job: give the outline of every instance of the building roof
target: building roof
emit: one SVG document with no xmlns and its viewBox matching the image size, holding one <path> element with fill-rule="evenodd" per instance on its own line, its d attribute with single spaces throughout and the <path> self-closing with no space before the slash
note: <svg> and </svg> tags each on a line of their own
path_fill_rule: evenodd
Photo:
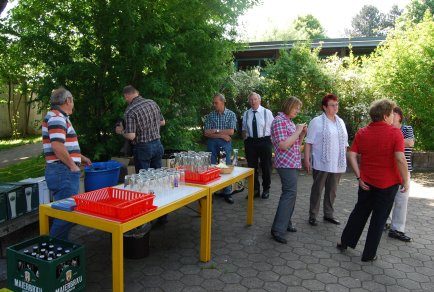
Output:
<svg viewBox="0 0 434 292">
<path fill-rule="evenodd" d="M 257 66 L 264 67 L 265 65 L 265 60 L 275 59 L 279 58 L 279 51 L 283 49 L 291 50 L 298 41 L 291 40 L 289 41 L 255 42 L 245 44 L 234 53 L 235 64 L 237 68 L 242 70 Z M 373 52 L 385 39 L 385 37 L 360 37 L 356 38 L 345 38 L 323 39 L 316 39 L 311 42 L 311 47 L 316 48 L 321 47 L 319 54 L 320 57 L 325 57 L 337 54 L 342 57 L 344 56 L 348 56 L 350 51 L 350 45 L 354 55 L 367 55 Z"/>
<path fill-rule="evenodd" d="M 313 40 L 311 44 L 312 48 L 316 48 L 322 45 L 322 48 L 346 48 L 350 46 L 350 44 L 353 48 L 364 47 L 369 47 L 376 48 L 381 42 L 385 40 L 385 37 L 360 37 L 356 38 L 344 38 L 322 39 L 317 39 Z M 293 47 L 295 43 L 300 42 L 296 40 L 291 40 L 287 41 L 258 42 L 247 43 L 243 49 L 238 50 L 238 52 L 245 51 L 279 50 L 287 48 L 290 49 Z"/>
</svg>

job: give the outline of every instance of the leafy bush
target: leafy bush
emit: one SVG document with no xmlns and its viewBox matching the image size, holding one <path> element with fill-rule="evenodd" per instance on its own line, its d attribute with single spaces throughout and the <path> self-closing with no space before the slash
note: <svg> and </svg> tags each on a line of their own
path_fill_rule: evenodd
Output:
<svg viewBox="0 0 434 292">
<path fill-rule="evenodd" d="M 373 84 L 374 89 L 380 96 L 393 98 L 402 109 L 407 119 L 407 123 L 413 126 L 415 134 L 416 142 L 415 146 L 419 149 L 426 150 L 434 150 L 434 117 L 433 113 L 434 99 L 434 88 L 433 83 L 434 69 L 433 65 L 434 55 L 434 19 L 428 14 L 423 22 L 416 24 L 410 24 L 403 30 L 396 30 L 393 34 L 389 35 L 385 43 L 378 49 L 376 53 L 371 59 L 371 67 L 369 73 L 369 78 L 366 78 L 365 82 Z"/>
<path fill-rule="evenodd" d="M 274 112 L 280 111 L 280 107 L 283 101 L 289 96 L 296 96 L 300 98 L 303 103 L 302 113 L 308 116 L 311 116 L 318 111 L 320 97 L 331 90 L 332 86 L 331 80 L 325 71 L 318 56 L 318 50 L 311 51 L 309 43 L 296 43 L 290 52 L 283 50 L 280 51 L 280 57 L 274 62 L 268 63 L 266 71 L 267 73 L 267 94 L 270 98 L 271 107 Z"/>
</svg>

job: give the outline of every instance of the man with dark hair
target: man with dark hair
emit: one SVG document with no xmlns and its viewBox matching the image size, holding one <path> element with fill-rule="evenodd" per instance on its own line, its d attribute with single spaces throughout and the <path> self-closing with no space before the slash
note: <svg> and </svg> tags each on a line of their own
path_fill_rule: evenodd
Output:
<svg viewBox="0 0 434 292">
<path fill-rule="evenodd" d="M 155 101 L 141 97 L 137 89 L 128 84 L 123 90 L 123 95 L 127 103 L 129 104 L 124 114 L 125 130 L 120 123 L 116 128 L 116 133 L 121 134 L 127 139 L 131 141 L 134 146 L 133 152 L 136 174 L 140 169 L 157 168 L 161 168 L 162 158 L 164 152 L 164 148 L 160 141 L 160 126 L 165 125 L 165 121 L 159 107 Z"/>
<path fill-rule="evenodd" d="M 74 107 L 74 99 L 71 92 L 62 87 L 53 91 L 50 100 L 51 108 L 45 117 L 42 123 L 42 127 L 43 149 L 46 162 L 45 176 L 48 188 L 52 194 L 55 201 L 70 197 L 79 193 L 80 179 L 81 172 L 79 168 L 81 164 L 86 165 L 90 165 L 91 161 L 81 153 L 76 133 L 69 119 Z M 50 232 L 51 236 L 66 240 L 68 240 L 69 232 L 73 225 L 72 223 L 57 219 L 54 219 Z"/>
<path fill-rule="evenodd" d="M 130 85 L 123 88 L 123 95 L 125 100 L 129 104 L 124 113 L 124 119 L 125 129 L 122 124 L 118 124 L 115 129 L 116 133 L 123 135 L 123 137 L 131 141 L 133 145 L 133 154 L 136 174 L 140 169 L 157 168 L 161 168 L 164 149 L 160 139 L 160 127 L 165 125 L 165 121 L 159 107 L 156 102 L 150 99 L 146 99 L 139 95 L 139 90 Z M 163 224 L 167 223 L 167 214 L 157 219 L 159 223 Z"/>
<path fill-rule="evenodd" d="M 205 129 L 204 134 L 208 139 L 207 143 L 208 149 L 212 154 L 211 159 L 211 164 L 217 164 L 217 154 L 222 147 L 226 153 L 226 164 L 231 164 L 231 151 L 232 153 L 231 137 L 234 133 L 236 128 L 236 116 L 234 112 L 226 108 L 225 105 L 226 100 L 223 94 L 216 94 L 213 98 L 213 105 L 215 110 L 210 113 L 205 120 L 204 129 Z M 231 204 L 234 203 L 232 196 L 232 187 L 226 187 L 223 191 L 225 201 Z"/>
</svg>

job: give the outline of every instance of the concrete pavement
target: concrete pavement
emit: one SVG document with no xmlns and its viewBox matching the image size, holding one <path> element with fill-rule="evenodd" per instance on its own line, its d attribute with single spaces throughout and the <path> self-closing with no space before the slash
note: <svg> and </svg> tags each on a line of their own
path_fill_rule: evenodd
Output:
<svg viewBox="0 0 434 292">
<path fill-rule="evenodd" d="M 125 291 L 320 291 L 434 291 L 434 173 L 413 173 L 406 232 L 415 240 L 409 244 L 388 237 L 385 232 L 379 247 L 377 261 L 373 263 L 361 263 L 360 258 L 366 234 L 366 229 L 357 248 L 341 253 L 335 247 L 356 200 L 357 185 L 353 174 L 347 172 L 341 180 L 335 205 L 335 214 L 343 224 L 338 226 L 323 222 L 321 212 L 319 218 L 319 226 L 313 227 L 307 224 L 310 188 L 313 179 L 304 172 L 300 172 L 298 183 L 298 196 L 293 219 L 299 232 L 287 234 L 288 244 L 283 245 L 271 240 L 270 229 L 280 195 L 280 181 L 277 174 L 272 175 L 272 192 L 269 200 L 255 199 L 254 224 L 246 227 L 246 192 L 234 195 L 235 205 L 229 205 L 216 195 L 213 200 L 212 245 L 212 257 L 210 263 L 199 262 L 199 235 L 200 225 L 196 203 L 170 214 L 169 223 L 151 231 L 151 254 L 146 258 L 138 260 L 125 259 Z M 85 245 L 87 257 L 87 291 L 111 291 L 112 278 L 111 271 L 111 244 L 109 234 L 76 225 L 71 235 L 71 240 Z M 0 168 L 42 153 L 41 144 L 31 144 L 0 152 Z M 6 259 L 0 259 L 0 289 L 6 286 Z M 25 236 L 32 236 L 29 231 Z"/>
<path fill-rule="evenodd" d="M 432 173 L 414 174 L 408 212 L 407 233 L 415 241 L 406 243 L 390 238 L 384 233 L 378 252 L 378 261 L 364 264 L 360 259 L 366 234 L 366 229 L 357 248 L 342 253 L 335 248 L 345 224 L 337 226 L 322 221 L 322 212 L 317 228 L 307 224 L 309 197 L 312 178 L 301 171 L 298 183 L 298 196 L 293 219 L 299 232 L 287 234 L 288 244 L 279 244 L 271 239 L 270 229 L 280 194 L 280 181 L 277 174 L 273 174 L 271 195 L 269 200 L 255 199 L 254 224 L 246 227 L 246 192 L 234 195 L 235 204 L 231 205 L 224 202 L 222 198 L 215 196 L 213 200 L 212 245 L 212 260 L 206 264 L 199 261 L 199 237 L 200 225 L 196 203 L 169 214 L 169 223 L 151 231 L 151 255 L 141 260 L 124 259 L 125 291 L 314 291 L 434 291 L 434 189 Z M 78 226 L 73 229 L 71 240 L 86 246 L 87 263 L 87 291 L 111 291 L 112 280 L 111 265 L 111 244 L 109 234 Z M 345 223 L 356 201 L 356 181 L 353 174 L 347 173 L 342 177 L 335 205 L 335 216 Z M 0 260 L 0 271 L 5 269 L 4 260 Z M 2 281 L 0 287 L 5 287 Z"/>
<path fill-rule="evenodd" d="M 0 151 L 0 168 L 2 168 L 25 160 L 29 158 L 37 156 L 42 154 L 42 143 L 36 143 L 34 144 L 29 144 L 15 147 L 11 149 L 5 150 Z"/>
</svg>

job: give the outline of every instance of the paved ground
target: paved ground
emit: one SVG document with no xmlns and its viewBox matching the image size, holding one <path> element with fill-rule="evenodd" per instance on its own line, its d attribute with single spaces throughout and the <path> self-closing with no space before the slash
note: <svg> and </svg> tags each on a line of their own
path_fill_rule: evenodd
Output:
<svg viewBox="0 0 434 292">
<path fill-rule="evenodd" d="M 1 150 L 0 153 L 0 168 L 6 167 L 6 166 L 20 162 L 29 158 L 32 157 L 40 155 L 42 152 L 42 144 L 40 143 L 34 143 L 36 144 L 32 144 L 24 145 L 10 149 L 6 150 Z"/>
<path fill-rule="evenodd" d="M 416 173 L 413 177 L 408 211 L 407 234 L 415 240 L 409 244 L 389 238 L 384 234 L 378 253 L 379 259 L 373 263 L 361 263 L 360 256 L 366 233 L 362 237 L 360 244 L 356 249 L 341 253 L 335 247 L 344 225 L 337 226 L 320 221 L 319 227 L 312 227 L 306 223 L 309 193 L 312 178 L 301 171 L 299 178 L 299 189 L 294 218 L 298 233 L 287 233 L 288 244 L 284 245 L 274 242 L 269 233 L 280 193 L 280 179 L 275 173 L 272 178 L 272 194 L 269 200 L 255 199 L 254 226 L 246 226 L 246 192 L 235 195 L 235 205 L 229 205 L 217 196 L 213 199 L 212 260 L 206 264 L 199 261 L 199 221 L 195 204 L 172 213 L 168 224 L 151 230 L 151 255 L 141 260 L 125 260 L 125 291 L 301 291 L 434 291 L 434 236 L 432 232 L 434 221 L 434 173 Z M 87 254 L 87 291 L 111 291 L 111 246 L 109 234 L 82 227 L 75 227 L 71 236 L 73 241 L 85 245 Z M 344 224 L 356 201 L 356 182 L 352 173 L 344 175 L 338 190 L 338 197 L 335 204 L 336 215 Z M 0 168 L 41 153 L 41 148 L 38 143 L 0 152 Z M 6 286 L 6 259 L 0 259 L 0 289 Z"/>
<path fill-rule="evenodd" d="M 337 226 L 320 221 L 319 226 L 313 227 L 307 224 L 309 190 L 313 179 L 301 171 L 299 178 L 298 195 L 294 217 L 298 233 L 287 233 L 288 244 L 283 245 L 271 240 L 270 229 L 280 194 L 280 179 L 275 173 L 272 178 L 272 194 L 268 200 L 255 199 L 254 224 L 246 227 L 246 192 L 234 195 L 235 205 L 229 205 L 215 195 L 213 203 L 212 240 L 212 260 L 206 264 L 199 261 L 199 230 L 200 226 L 195 203 L 170 214 L 168 224 L 151 230 L 151 255 L 139 260 L 125 260 L 125 291 L 355 291 L 434 291 L 434 235 L 432 231 L 434 223 L 434 173 L 416 174 L 412 182 L 412 196 L 409 202 L 407 234 L 415 239 L 412 243 L 405 243 L 389 238 L 385 232 L 378 251 L 378 260 L 373 263 L 361 263 L 360 257 L 366 234 L 366 230 L 357 249 L 341 253 L 334 247 L 343 229 L 343 225 Z M 110 253 L 111 247 L 109 234 L 76 226 L 71 237 L 73 241 L 85 245 L 87 256 L 87 291 L 111 291 L 112 282 Z M 338 190 L 338 197 L 335 204 L 336 216 L 345 223 L 354 205 L 356 198 L 356 181 L 353 174 L 349 173 L 344 175 Z M 0 260 L 0 271 L 5 271 L 5 260 Z M 0 282 L 0 288 L 5 286 L 4 281 Z"/>
</svg>

